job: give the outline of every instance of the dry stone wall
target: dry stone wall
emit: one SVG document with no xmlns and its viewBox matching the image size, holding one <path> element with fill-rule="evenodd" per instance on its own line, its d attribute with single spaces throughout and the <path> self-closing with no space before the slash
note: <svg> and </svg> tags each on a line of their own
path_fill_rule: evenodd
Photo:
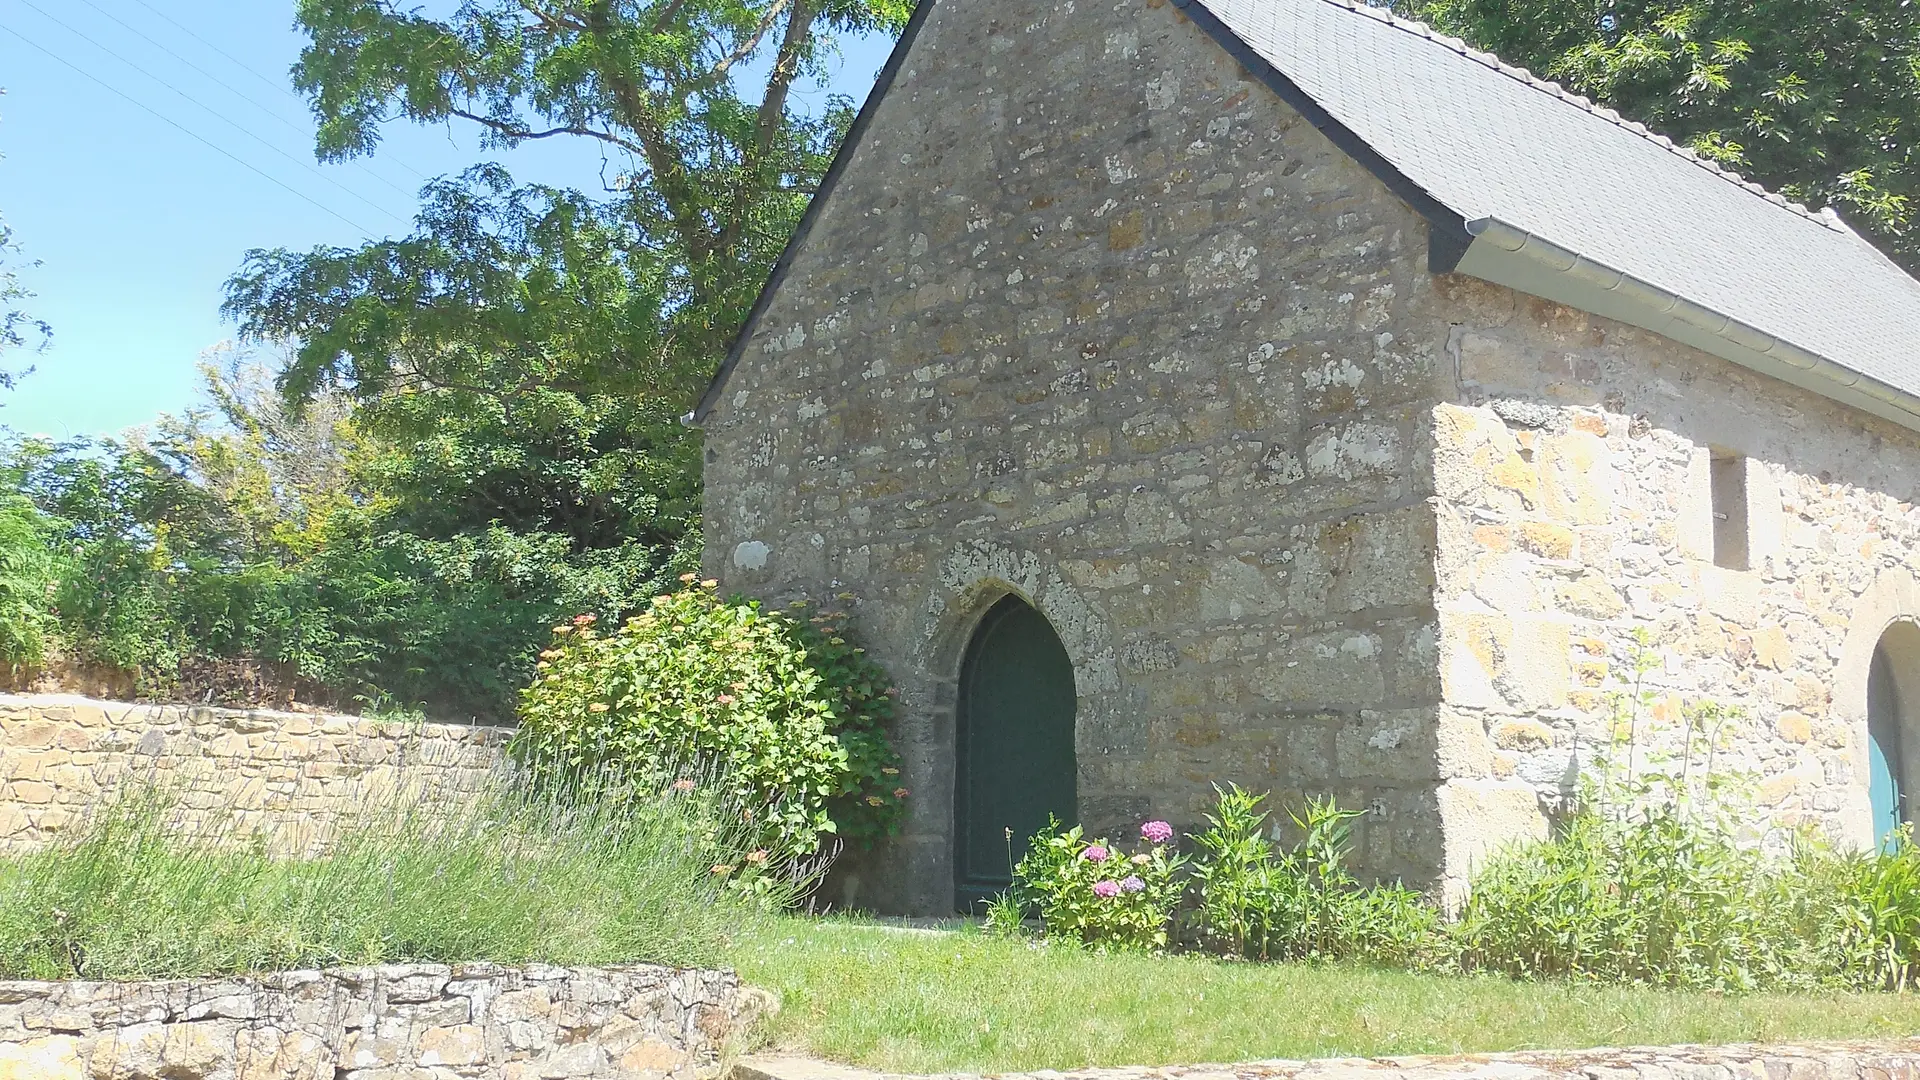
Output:
<svg viewBox="0 0 1920 1080">
<path fill-rule="evenodd" d="M 1315 790 L 1373 810 L 1359 828 L 1360 858 L 1371 871 L 1425 881 L 1439 871 L 1432 714 L 1437 705 L 1428 423 L 1448 392 L 1443 334 L 1401 334 L 1425 268 L 1425 229 L 1416 215 L 1162 0 L 1073 3 L 1024 0 L 941 0 L 764 316 L 706 426 L 706 568 L 727 585 L 778 601 L 848 597 L 859 633 L 902 688 L 907 786 L 916 793 L 905 837 L 876 860 L 857 903 L 910 912 L 950 910 L 954 687 L 967 635 L 982 611 L 1010 591 L 1032 602 L 1059 632 L 1076 669 L 1079 816 L 1094 831 L 1130 828 L 1147 816 L 1196 823 L 1216 781 L 1235 781 L 1288 799 Z"/>
<path fill-rule="evenodd" d="M 278 851 L 304 852 L 346 813 L 377 802 L 384 796 L 458 798 L 479 792 L 500 767 L 507 730 L 455 725 L 388 723 L 346 716 L 176 705 L 129 705 L 61 695 L 0 695 L 0 854 L 29 850 L 54 840 L 130 782 L 159 785 L 179 804 L 183 828 L 216 825 L 238 837 L 264 833 Z"/>
<path fill-rule="evenodd" d="M 688 1080 L 716 1075 L 723 1055 L 772 1002 L 765 992 L 742 987 L 733 973 L 640 966 L 607 969 L 424 964 L 298 972 L 243 978 L 127 983 L 71 982 L 0 982 L 0 1080 L 449 1080 L 466 1077 L 512 1080 L 559 1077 Z"/>
<path fill-rule="evenodd" d="M 1721 732 L 1714 769 L 1751 787 L 1754 837 L 1783 845 L 1794 829 L 1810 825 L 1856 844 L 1868 843 L 1865 716 L 1868 661 L 1884 630 L 1920 618 L 1919 435 L 1640 330 L 1462 277 L 1439 282 L 1460 395 L 1435 411 L 1435 464 L 1439 513 L 1438 604 L 1442 640 L 1444 808 L 1459 810 L 1460 829 L 1449 823 L 1449 867 L 1459 876 L 1489 844 L 1539 831 L 1611 736 L 1609 696 L 1633 683 L 1636 632 L 1647 635 L 1660 661 L 1643 679 L 1657 699 L 1638 728 L 1644 747 L 1677 751 L 1689 704 L 1709 700 L 1744 711 Z M 1743 457 L 1748 569 L 1716 565 L 1710 459 L 1716 452 Z M 1920 671 L 1920 652 L 1908 652 L 1901 664 Z"/>
</svg>

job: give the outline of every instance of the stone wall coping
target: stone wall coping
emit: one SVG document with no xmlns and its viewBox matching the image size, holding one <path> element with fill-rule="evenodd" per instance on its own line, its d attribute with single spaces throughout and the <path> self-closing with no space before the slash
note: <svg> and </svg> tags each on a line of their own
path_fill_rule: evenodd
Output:
<svg viewBox="0 0 1920 1080">
<path fill-rule="evenodd" d="M 320 981 L 336 981 L 351 987 L 391 986 L 413 980 L 443 979 L 452 984 L 462 980 L 513 976 L 532 982 L 556 982 L 587 977 L 619 976 L 628 978 L 659 979 L 688 974 L 712 974 L 733 978 L 737 976 L 733 968 L 687 968 L 643 963 L 565 966 L 534 962 L 509 965 L 486 960 L 448 964 L 424 962 L 294 969 L 196 977 L 114 980 L 0 980 L 0 1005 L 49 997 L 59 994 L 90 994 L 103 991 L 164 993 L 183 990 L 203 996 L 219 996 L 240 989 L 289 989 Z M 453 985 L 447 992 L 458 994 L 464 991 Z"/>
<path fill-rule="evenodd" d="M 0 713 L 22 710 L 45 714 L 64 709 L 102 712 L 109 724 L 136 723 L 147 726 L 168 722 L 212 723 L 256 732 L 290 727 L 302 730 L 336 730 L 340 733 L 383 733 L 412 731 L 426 737 L 484 742 L 505 742 L 517 729 L 505 726 L 448 722 L 414 722 L 373 718 L 323 711 L 290 711 L 259 707 L 176 702 L 134 703 L 93 698 L 82 694 L 0 692 Z"/>
<path fill-rule="evenodd" d="M 802 1056 L 770 1054 L 744 1056 L 734 1065 L 728 1080 L 979 1080 L 987 1075 L 999 1080 L 1909 1080 L 1920 1075 L 1920 1037 L 1889 1040 L 1601 1048 L 1470 1054 L 1332 1058 L 1308 1060 L 1269 1059 L 1232 1064 L 1127 1066 L 982 1074 L 959 1073 L 920 1075 L 879 1072 Z"/>
</svg>

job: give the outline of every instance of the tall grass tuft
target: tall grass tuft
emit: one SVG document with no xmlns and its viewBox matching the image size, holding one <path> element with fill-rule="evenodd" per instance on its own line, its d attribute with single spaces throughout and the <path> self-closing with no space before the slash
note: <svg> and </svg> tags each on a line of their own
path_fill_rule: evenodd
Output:
<svg viewBox="0 0 1920 1080">
<path fill-rule="evenodd" d="M 586 964 L 645 962 L 692 966 L 720 961 L 734 934 L 803 887 L 746 848 L 738 818 L 694 792 L 670 789 L 612 804 L 526 796 L 504 783 L 478 798 L 444 799 L 428 789 L 405 789 L 376 800 L 323 839 L 318 858 L 271 858 L 262 842 L 238 837 L 230 814 L 196 825 L 161 788 L 138 789 L 101 809 L 63 844 L 0 862 L 0 977 L 118 979 L 176 977 L 409 961 Z"/>
</svg>

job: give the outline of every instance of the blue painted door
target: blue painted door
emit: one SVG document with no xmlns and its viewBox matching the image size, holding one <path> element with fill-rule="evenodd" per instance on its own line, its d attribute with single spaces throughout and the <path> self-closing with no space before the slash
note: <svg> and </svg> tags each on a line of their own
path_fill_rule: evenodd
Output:
<svg viewBox="0 0 1920 1080">
<path fill-rule="evenodd" d="M 1883 649 L 1877 649 L 1871 665 L 1868 690 L 1868 747 L 1869 791 L 1875 844 L 1884 851 L 1891 846 L 1904 815 L 1904 796 L 1900 783 L 1901 748 L 1900 743 L 1899 705 L 1889 659 Z"/>
</svg>

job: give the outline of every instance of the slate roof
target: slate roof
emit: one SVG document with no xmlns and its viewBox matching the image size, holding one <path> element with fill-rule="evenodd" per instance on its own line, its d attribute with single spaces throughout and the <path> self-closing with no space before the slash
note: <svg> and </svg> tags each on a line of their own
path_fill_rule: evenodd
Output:
<svg viewBox="0 0 1920 1080">
<path fill-rule="evenodd" d="M 1908 394 L 1920 394 L 1920 284 L 1828 212 L 1812 214 L 1547 81 L 1417 24 L 1347 0 L 1185 0 L 1182 7 L 1202 6 L 1243 43 L 1405 177 L 1467 222 L 1494 219 Z"/>
</svg>

